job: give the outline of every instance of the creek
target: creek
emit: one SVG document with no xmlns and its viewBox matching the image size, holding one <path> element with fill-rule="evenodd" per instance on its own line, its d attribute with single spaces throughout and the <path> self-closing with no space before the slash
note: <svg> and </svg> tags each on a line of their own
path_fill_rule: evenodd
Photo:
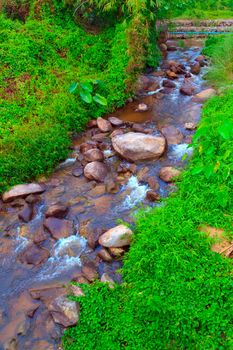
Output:
<svg viewBox="0 0 233 350">
<path fill-rule="evenodd" d="M 97 275 L 100 279 L 104 272 L 119 284 L 122 278 L 117 272 L 121 265 L 122 250 L 110 251 L 111 261 L 104 261 L 98 241 L 99 236 L 117 224 L 117 220 L 120 219 L 133 225 L 135 212 L 142 207 L 162 205 L 159 201 L 153 201 L 148 192 L 152 192 L 163 198 L 176 189 L 175 183 L 163 181 L 159 175 L 161 168 L 170 166 L 183 169 L 192 153 L 190 145 L 194 131 L 187 127 L 187 122 L 196 126 L 200 120 L 202 101 L 195 99 L 194 95 L 208 88 L 203 77 L 207 68 L 203 65 L 199 74 L 190 74 L 190 67 L 201 54 L 203 41 L 195 39 L 182 41 L 182 46 L 175 42 L 170 43 L 171 50 L 166 53 L 157 71 L 149 71 L 140 78 L 140 86 L 136 98 L 111 115 L 123 121 L 121 126 L 112 128 L 123 133 L 130 132 L 141 132 L 151 135 L 164 135 L 167 141 L 166 151 L 158 160 L 133 163 L 121 158 L 114 152 L 110 135 L 102 132 L 95 125 L 74 138 L 70 157 L 58 167 L 48 179 L 41 178 L 40 183 L 46 188 L 42 194 L 29 197 L 33 208 L 32 217 L 26 222 L 18 218 L 26 201 L 21 198 L 8 203 L 0 202 L 0 260 L 1 264 L 0 285 L 0 349 L 39 350 L 59 349 L 60 340 L 64 329 L 60 324 L 54 322 L 49 305 L 55 297 L 64 294 L 64 285 L 72 280 L 89 284 Z M 86 163 L 80 151 L 80 147 L 91 142 L 104 153 L 104 161 L 109 171 L 104 183 L 88 180 L 83 174 L 83 167 Z M 67 236 L 55 238 L 44 225 L 46 212 L 54 204 L 66 206 L 61 220 L 66 220 L 66 229 L 71 233 Z M 173 80 L 166 78 L 166 71 L 172 67 L 170 61 L 175 61 L 183 70 Z M 185 95 L 179 91 L 184 82 L 192 86 L 192 95 Z M 139 104 L 145 104 L 149 110 L 143 112 L 137 111 Z M 175 87 L 170 87 L 164 81 L 172 82 Z"/>
</svg>

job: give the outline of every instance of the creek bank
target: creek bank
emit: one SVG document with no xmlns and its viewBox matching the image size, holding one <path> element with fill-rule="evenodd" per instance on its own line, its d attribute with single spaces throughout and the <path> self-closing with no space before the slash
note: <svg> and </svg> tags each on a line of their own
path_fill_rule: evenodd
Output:
<svg viewBox="0 0 233 350">
<path fill-rule="evenodd" d="M 187 148 L 193 135 L 194 127 L 187 129 L 187 122 L 196 126 L 200 118 L 201 103 L 193 101 L 193 97 L 180 94 L 180 87 L 188 80 L 197 94 L 204 89 L 202 75 L 192 75 L 191 66 L 200 55 L 200 47 L 178 48 L 176 42 L 167 42 L 168 52 L 164 51 L 164 59 L 159 70 L 141 77 L 139 93 L 136 99 L 106 119 L 101 118 L 88 122 L 88 129 L 74 141 L 72 153 L 68 162 L 63 163 L 60 167 L 48 180 L 42 178 L 36 190 L 32 184 L 23 185 L 26 190 L 19 193 L 15 187 L 3 196 L 4 201 L 1 205 L 1 249 L 3 258 L 4 284 L 1 291 L 2 299 L 0 306 L 6 314 L 0 336 L 4 333 L 3 342 L 16 342 L 19 346 L 33 348 L 35 339 L 55 348 L 59 342 L 64 327 L 77 321 L 74 316 L 77 305 L 69 304 L 70 312 L 66 313 L 68 307 L 63 298 L 71 291 L 64 286 L 71 280 L 80 283 L 91 283 L 98 278 L 107 283 L 120 282 L 121 278 L 116 271 L 121 265 L 121 259 L 131 242 L 132 232 L 124 226 L 116 227 L 116 221 L 119 217 L 130 224 L 134 222 L 131 213 L 136 204 L 154 206 L 160 198 L 168 195 L 175 187 L 171 182 L 185 164 L 182 160 L 183 155 L 191 156 L 191 149 Z M 12 317 L 13 306 L 27 290 L 29 294 L 30 304 L 36 302 L 37 307 L 32 316 L 28 319 L 28 307 L 22 302 L 20 313 L 29 327 L 24 330 L 24 337 L 20 337 L 18 329 L 20 322 Z M 11 265 L 15 258 L 15 267 Z M 30 213 L 25 215 L 30 206 Z"/>
</svg>

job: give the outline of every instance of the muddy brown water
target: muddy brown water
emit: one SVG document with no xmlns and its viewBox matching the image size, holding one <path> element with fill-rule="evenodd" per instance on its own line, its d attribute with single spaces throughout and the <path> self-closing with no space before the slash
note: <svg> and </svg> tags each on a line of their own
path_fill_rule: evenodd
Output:
<svg viewBox="0 0 233 350">
<path fill-rule="evenodd" d="M 126 122 L 123 130 L 130 130 L 133 123 L 141 123 L 142 128 L 149 129 L 155 134 L 165 126 L 175 126 L 182 134 L 181 139 L 175 144 L 169 144 L 163 157 L 156 161 L 137 164 L 136 173 L 116 174 L 120 163 L 127 165 L 128 161 L 123 161 L 116 155 L 111 154 L 111 139 L 106 136 L 100 145 L 106 156 L 105 162 L 108 166 L 109 172 L 108 178 L 113 177 L 118 184 L 118 189 L 116 193 L 106 193 L 105 184 L 99 184 L 93 181 L 88 181 L 84 176 L 76 177 L 71 174 L 80 165 L 76 158 L 79 154 L 79 147 L 81 143 L 91 140 L 94 134 L 99 133 L 96 129 L 89 129 L 74 140 L 72 152 L 68 160 L 60 165 L 58 169 L 47 179 L 40 179 L 46 185 L 46 191 L 38 197 L 38 202 L 34 206 L 32 220 L 27 224 L 18 219 L 18 215 L 22 208 L 20 203 L 0 204 L 0 260 L 1 264 L 0 285 L 0 349 L 39 350 L 59 349 L 59 345 L 63 330 L 61 326 L 55 324 L 46 306 L 48 301 L 60 292 L 63 285 L 72 280 L 80 281 L 83 277 L 91 279 L 83 270 L 85 266 L 97 271 L 100 277 L 106 271 L 115 281 L 120 282 L 120 276 L 116 273 L 121 264 L 120 259 L 115 259 L 110 263 L 103 262 L 97 255 L 99 249 L 98 245 L 92 244 L 92 240 L 108 229 L 116 225 L 119 218 L 133 224 L 133 213 L 141 206 L 152 206 L 160 204 L 150 203 L 146 198 L 146 194 L 149 188 L 149 184 L 138 179 L 141 169 L 147 167 L 147 173 L 159 183 L 158 193 L 162 197 L 166 197 L 174 187 L 160 180 L 158 174 L 161 167 L 169 165 L 179 167 L 184 167 L 188 160 L 182 160 L 184 154 L 191 155 L 192 149 L 188 148 L 193 132 L 185 129 L 184 124 L 188 122 L 198 123 L 201 112 L 201 104 L 194 102 L 192 97 L 183 95 L 178 91 L 184 80 L 184 74 L 175 80 L 176 88 L 163 90 L 162 86 L 163 76 L 159 77 L 157 72 L 150 72 L 141 78 L 148 83 L 159 83 L 157 90 L 148 92 L 144 90 L 138 95 L 137 100 L 127 104 L 117 111 L 113 115 Z M 47 208 L 58 202 L 66 205 L 70 208 L 65 218 L 73 223 L 73 236 L 55 241 L 47 231 L 42 229 Z M 200 53 L 203 42 L 196 40 L 187 40 L 175 51 L 168 52 L 161 63 L 162 69 L 167 60 L 174 60 L 183 64 L 189 70 L 190 65 Z M 20 258 L 29 247 L 36 234 L 41 234 L 45 235 L 45 239 L 39 244 L 40 248 L 46 248 L 51 256 L 38 266 L 31 265 L 21 262 Z M 190 78 L 197 94 L 205 88 L 205 82 L 203 78 L 205 67 L 199 75 L 194 75 Z M 32 298 L 31 290 L 44 290 L 48 288 L 47 296 L 36 299 Z M 136 112 L 139 103 L 146 103 L 150 109 L 146 112 Z"/>
</svg>

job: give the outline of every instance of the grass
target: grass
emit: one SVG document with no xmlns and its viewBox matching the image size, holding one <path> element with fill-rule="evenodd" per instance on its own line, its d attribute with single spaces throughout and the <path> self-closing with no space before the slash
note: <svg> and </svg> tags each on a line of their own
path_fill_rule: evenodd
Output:
<svg viewBox="0 0 233 350">
<path fill-rule="evenodd" d="M 216 86 L 221 88 L 232 87 L 233 85 L 233 59 L 232 61 L 233 53 L 233 34 L 229 34 L 229 35 L 217 37 L 210 37 L 207 42 L 207 46 L 203 53 L 212 57 L 212 68 L 209 72 L 207 76 L 211 83 Z"/>
<path fill-rule="evenodd" d="M 125 100 L 130 96 L 130 90 L 126 90 L 126 81 L 135 81 L 135 73 L 128 69 L 129 62 L 127 33 L 128 27 L 126 23 L 117 23 L 97 34 L 90 34 L 76 24 L 68 14 L 61 19 L 55 16 L 48 15 L 41 19 L 28 18 L 25 23 L 6 18 L 0 14 L 0 59 L 1 63 L 0 76 L 1 83 L 0 88 L 0 192 L 15 184 L 28 181 L 44 173 L 48 174 L 58 162 L 67 156 L 72 132 L 79 132 L 91 118 L 96 118 L 124 104 Z M 107 99 L 107 107 L 96 103 L 89 104 L 82 101 L 78 93 L 70 94 L 69 87 L 75 81 L 86 82 L 92 79 L 98 79 L 97 92 Z"/>
<path fill-rule="evenodd" d="M 207 10 L 191 9 L 193 10 L 187 9 L 183 14 L 176 18 L 177 19 L 197 20 L 221 20 L 233 19 L 233 11 L 231 10 Z"/>
<path fill-rule="evenodd" d="M 233 178 L 233 90 L 229 89 L 221 95 L 214 97 L 204 106 L 202 119 L 194 140 L 194 155 L 188 167 L 177 184 L 179 190 L 170 196 L 161 208 L 143 210 L 136 216 L 135 240 L 125 258 L 122 272 L 124 283 L 112 290 L 98 282 L 91 286 L 82 285 L 86 297 L 73 298 L 81 303 L 81 316 L 78 325 L 67 330 L 63 339 L 64 350 L 98 349 L 115 350 L 125 349 L 132 350 L 158 350 L 171 349 L 202 350 L 215 349 L 228 350 L 233 348 L 233 334 L 232 261 L 211 250 L 212 239 L 208 238 L 199 228 L 204 224 L 224 229 L 227 237 L 233 238 L 232 224 L 233 214 L 232 198 Z M 217 52 L 212 46 L 212 57 Z"/>
</svg>

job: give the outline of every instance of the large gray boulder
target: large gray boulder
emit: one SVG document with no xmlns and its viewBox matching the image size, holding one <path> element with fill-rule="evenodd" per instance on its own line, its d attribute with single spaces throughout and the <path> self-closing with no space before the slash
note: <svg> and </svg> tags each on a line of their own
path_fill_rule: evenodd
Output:
<svg viewBox="0 0 233 350">
<path fill-rule="evenodd" d="M 112 143 L 114 150 L 124 158 L 130 161 L 136 162 L 137 161 L 149 160 L 159 158 L 163 154 L 165 150 L 166 144 L 165 138 L 162 136 L 156 136 L 140 133 L 129 132 L 125 134 L 116 136 L 112 139 Z"/>
</svg>

